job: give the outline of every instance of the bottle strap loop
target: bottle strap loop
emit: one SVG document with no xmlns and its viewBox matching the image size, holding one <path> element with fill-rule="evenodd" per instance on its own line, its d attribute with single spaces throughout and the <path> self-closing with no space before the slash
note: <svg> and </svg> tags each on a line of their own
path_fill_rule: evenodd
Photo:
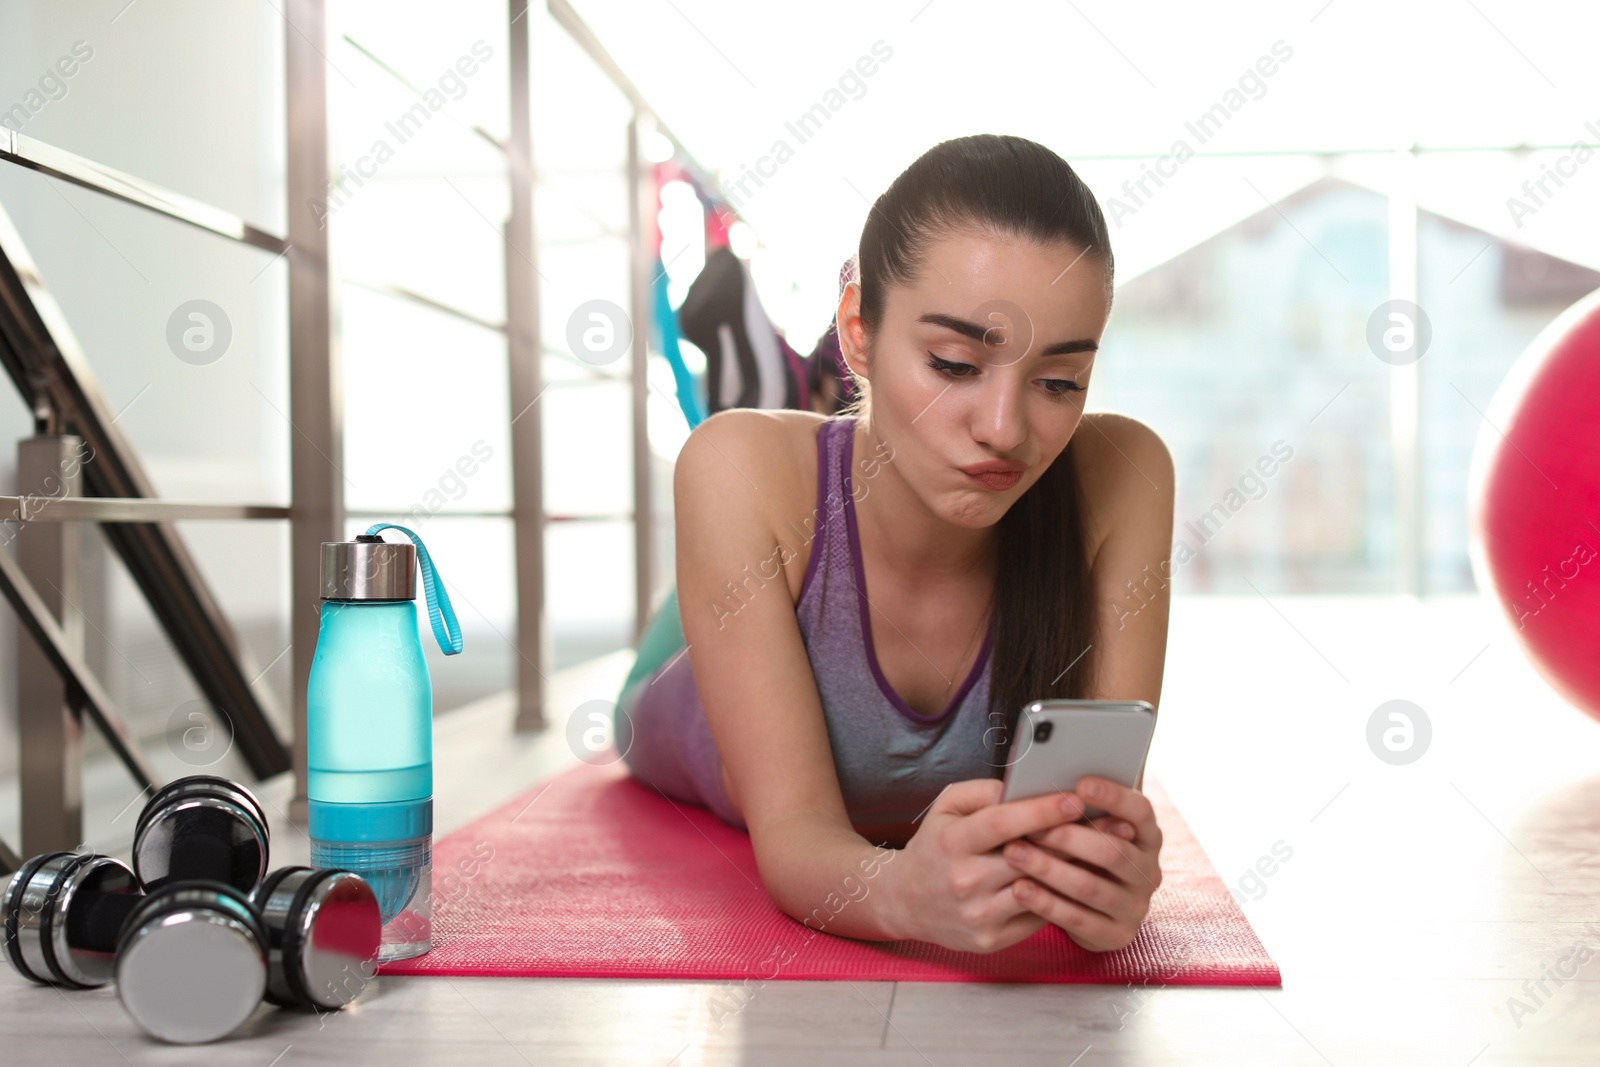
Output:
<svg viewBox="0 0 1600 1067">
<path fill-rule="evenodd" d="M 377 536 L 382 530 L 393 529 L 405 535 L 416 547 L 431 627 L 441 651 L 446 655 L 460 654 L 463 646 L 461 630 L 448 594 L 438 576 L 428 551 L 418 534 L 403 526 L 379 522 L 366 530 L 364 536 Z"/>
</svg>

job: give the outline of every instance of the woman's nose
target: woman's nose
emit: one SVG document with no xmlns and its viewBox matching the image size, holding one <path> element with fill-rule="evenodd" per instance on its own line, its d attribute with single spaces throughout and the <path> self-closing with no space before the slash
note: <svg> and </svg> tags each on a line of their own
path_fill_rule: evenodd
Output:
<svg viewBox="0 0 1600 1067">
<path fill-rule="evenodd" d="M 974 438 L 998 453 L 1012 452 L 1026 439 L 1028 431 L 1023 395 L 1024 384 L 1019 375 L 1003 371 L 991 371 L 989 381 L 976 399 L 971 431 Z"/>
</svg>

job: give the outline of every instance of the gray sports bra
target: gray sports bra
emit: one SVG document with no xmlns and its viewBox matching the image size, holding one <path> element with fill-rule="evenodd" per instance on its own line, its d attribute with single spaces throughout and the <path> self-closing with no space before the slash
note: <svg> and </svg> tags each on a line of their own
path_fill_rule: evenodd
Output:
<svg viewBox="0 0 1600 1067">
<path fill-rule="evenodd" d="M 818 490 L 815 536 L 795 612 L 817 684 L 843 798 L 853 824 L 908 823 L 920 816 L 945 786 L 959 780 L 995 777 L 1000 761 L 994 742 L 1002 732 L 988 730 L 990 671 L 995 630 L 992 617 L 978 658 L 941 713 L 930 718 L 913 711 L 892 689 L 879 666 L 872 642 L 868 600 L 853 499 L 865 491 L 856 487 L 869 463 L 856 464 L 852 455 L 855 417 L 841 415 L 821 423 L 818 432 Z"/>
</svg>

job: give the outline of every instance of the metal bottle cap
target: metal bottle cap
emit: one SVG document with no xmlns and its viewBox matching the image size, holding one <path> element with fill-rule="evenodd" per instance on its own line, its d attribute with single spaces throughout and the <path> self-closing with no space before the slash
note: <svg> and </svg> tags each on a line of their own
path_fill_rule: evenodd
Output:
<svg viewBox="0 0 1600 1067">
<path fill-rule="evenodd" d="M 88 989 L 106 984 L 112 976 L 114 956 L 111 945 L 69 942 L 69 920 L 91 906 L 96 895 L 138 896 L 141 891 L 132 871 L 116 859 L 93 854 L 57 852 L 33 858 L 16 873 L 6 891 L 3 907 L 7 954 L 15 968 L 26 977 L 41 982 Z"/>
<path fill-rule="evenodd" d="M 270 972 L 266 996 L 272 1003 L 310 1009 L 337 1010 L 356 998 L 376 972 L 382 926 L 377 898 L 366 881 L 350 871 L 295 866 L 274 871 L 250 897 L 260 911 L 271 935 Z"/>
<path fill-rule="evenodd" d="M 228 1035 L 256 1010 L 265 989 L 268 968 L 265 929 L 244 896 L 232 887 L 219 882 L 191 881 L 172 884 L 150 896 L 128 918 L 119 941 L 115 970 L 118 994 L 125 1008 L 145 1031 L 162 1040 L 182 1044 L 212 1041 Z"/>
<path fill-rule="evenodd" d="M 196 878 L 211 878 L 224 881 L 247 893 L 263 878 L 269 867 L 270 831 L 259 801 L 246 787 L 216 775 L 193 775 L 167 784 L 144 808 L 136 825 L 132 865 L 146 891 L 153 891 L 172 881 Z"/>
<path fill-rule="evenodd" d="M 320 568 L 322 600 L 414 600 L 415 596 L 416 548 L 412 544 L 387 542 L 376 536 L 361 535 L 353 542 L 322 542 Z"/>
</svg>

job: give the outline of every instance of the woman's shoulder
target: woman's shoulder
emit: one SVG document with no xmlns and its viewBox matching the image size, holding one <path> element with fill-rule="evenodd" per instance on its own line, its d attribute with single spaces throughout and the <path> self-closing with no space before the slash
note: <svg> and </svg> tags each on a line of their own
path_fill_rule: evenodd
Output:
<svg viewBox="0 0 1600 1067">
<path fill-rule="evenodd" d="M 1086 412 L 1072 439 L 1085 506 L 1090 559 L 1094 559 L 1103 540 L 1113 529 L 1129 524 L 1139 526 L 1162 521 L 1170 523 L 1174 505 L 1175 483 L 1174 465 L 1169 449 L 1156 431 L 1136 418 L 1115 412 Z"/>
<path fill-rule="evenodd" d="M 1086 445 L 1083 458 L 1091 457 L 1105 465 L 1109 460 L 1109 456 L 1127 452 L 1129 460 L 1140 457 L 1171 467 L 1170 454 L 1164 442 L 1153 428 L 1132 416 L 1112 411 L 1085 412 L 1073 440 L 1081 436 L 1086 439 L 1080 444 Z"/>
<path fill-rule="evenodd" d="M 675 520 L 679 547 L 679 584 L 686 583 L 684 546 L 694 545 L 688 566 L 719 575 L 717 582 L 734 575 L 721 575 L 729 560 L 761 559 L 771 554 L 773 547 L 790 541 L 792 525 L 813 512 L 816 504 L 818 429 L 828 421 L 823 415 L 791 409 L 728 409 L 712 416 L 693 429 L 680 452 L 674 471 Z M 808 553 L 802 551 L 780 560 L 792 599 L 797 599 L 808 564 Z"/>
<path fill-rule="evenodd" d="M 675 477 L 698 481 L 734 478 L 758 493 L 758 498 L 776 514 L 788 514 L 796 504 L 805 505 L 815 493 L 818 429 L 829 420 L 824 415 L 796 409 L 732 408 L 715 413 L 693 429 L 679 455 Z"/>
</svg>

